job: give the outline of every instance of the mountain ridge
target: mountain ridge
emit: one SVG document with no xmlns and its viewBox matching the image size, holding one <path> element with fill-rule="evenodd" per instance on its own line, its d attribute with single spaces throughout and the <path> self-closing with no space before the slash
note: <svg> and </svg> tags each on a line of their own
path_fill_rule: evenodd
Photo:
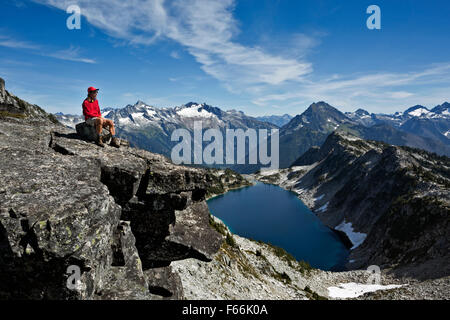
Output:
<svg viewBox="0 0 450 320">
<path fill-rule="evenodd" d="M 440 154 L 450 155 L 450 117 L 445 114 L 447 103 L 432 108 L 441 112 L 439 117 L 430 111 L 423 113 L 416 117 L 409 114 L 418 110 L 426 109 L 420 105 L 409 108 L 403 113 L 398 112 L 392 115 L 370 114 L 362 108 L 353 113 L 343 113 L 336 108 L 323 101 L 319 101 L 311 104 L 303 113 L 291 118 L 289 122 L 280 127 L 280 166 L 284 168 L 289 166 L 304 152 L 313 146 L 320 146 L 331 131 L 348 131 L 367 139 L 378 140 L 393 144 L 417 147 Z M 115 121 L 119 136 L 129 140 L 133 145 L 169 156 L 174 143 L 170 139 L 171 132 L 178 128 L 186 128 L 192 130 L 194 120 L 201 120 L 205 128 L 219 128 L 223 132 L 225 128 L 260 129 L 275 129 L 277 126 L 246 115 L 242 112 L 233 110 L 225 111 L 217 107 L 213 107 L 203 103 L 190 102 L 184 105 L 171 108 L 156 108 L 138 100 L 134 105 L 128 105 L 120 109 L 104 108 L 104 116 Z M 76 118 L 63 115 L 55 115 L 59 120 L 72 128 L 77 121 L 84 121 L 81 117 Z M 232 168 L 242 173 L 249 173 L 259 169 L 260 165 L 239 165 Z"/>
</svg>

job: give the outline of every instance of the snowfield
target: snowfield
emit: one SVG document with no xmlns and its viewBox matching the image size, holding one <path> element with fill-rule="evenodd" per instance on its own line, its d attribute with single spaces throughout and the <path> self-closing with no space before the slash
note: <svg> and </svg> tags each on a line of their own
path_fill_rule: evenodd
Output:
<svg viewBox="0 0 450 320">
<path fill-rule="evenodd" d="M 354 246 L 350 249 L 352 250 L 354 249 L 363 243 L 367 235 L 367 234 L 356 232 L 353 230 L 352 223 L 350 222 L 346 223 L 344 218 L 344 220 L 342 223 L 335 227 L 336 230 L 343 231 L 347 236 L 350 240 Z"/>
<path fill-rule="evenodd" d="M 415 110 L 408 113 L 410 115 L 415 117 L 419 117 L 426 114 L 430 113 L 430 111 L 424 108 L 419 108 Z"/>
<path fill-rule="evenodd" d="M 398 288 L 404 285 L 387 285 L 367 284 L 363 284 L 351 282 L 349 283 L 340 283 L 338 287 L 328 287 L 329 296 L 332 298 L 355 298 L 369 292 L 374 292 L 380 290 L 386 290 Z"/>
<path fill-rule="evenodd" d="M 178 115 L 186 117 L 193 117 L 210 118 L 215 117 L 215 115 L 203 109 L 199 109 L 203 106 L 199 105 L 192 105 L 194 106 L 184 108 L 178 111 L 177 112 Z"/>
</svg>

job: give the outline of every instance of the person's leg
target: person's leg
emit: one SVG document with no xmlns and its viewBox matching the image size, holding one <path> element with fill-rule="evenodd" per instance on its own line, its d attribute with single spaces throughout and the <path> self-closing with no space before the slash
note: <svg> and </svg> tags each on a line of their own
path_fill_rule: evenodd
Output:
<svg viewBox="0 0 450 320">
<path fill-rule="evenodd" d="M 106 126 L 109 130 L 111 134 L 112 135 L 114 136 L 115 135 L 115 131 L 114 122 L 111 120 L 107 119 L 103 119 L 103 124 L 105 128 Z"/>
<path fill-rule="evenodd" d="M 95 127 L 98 134 L 101 135 L 104 124 L 104 121 L 100 118 L 96 118 L 95 121 Z"/>
<path fill-rule="evenodd" d="M 118 148 L 120 147 L 120 141 L 119 139 L 115 137 L 115 130 L 114 123 L 112 120 L 108 119 L 103 119 L 103 126 L 106 128 L 108 128 L 112 136 L 111 142 L 110 145 L 111 145 Z"/>
</svg>

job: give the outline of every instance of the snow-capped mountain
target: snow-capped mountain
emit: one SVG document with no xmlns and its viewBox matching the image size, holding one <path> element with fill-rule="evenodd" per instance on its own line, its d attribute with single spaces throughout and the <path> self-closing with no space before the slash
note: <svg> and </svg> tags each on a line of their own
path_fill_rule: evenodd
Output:
<svg viewBox="0 0 450 320">
<path fill-rule="evenodd" d="M 447 101 L 440 105 L 439 105 L 430 110 L 426 107 L 421 105 L 417 105 L 409 108 L 403 112 L 397 112 L 393 114 L 370 114 L 366 111 L 362 109 L 359 109 L 355 112 L 347 112 L 344 114 L 354 121 L 362 125 L 369 127 L 377 124 L 386 123 L 403 131 L 447 142 L 446 139 L 450 139 L 450 105 Z"/>
<path fill-rule="evenodd" d="M 268 129 L 277 128 L 275 124 L 268 123 L 246 115 L 241 111 L 231 110 L 225 111 L 219 108 L 208 105 L 204 103 L 201 104 L 192 102 L 171 108 L 158 108 L 147 104 L 141 101 L 137 101 L 134 105 L 128 105 L 120 109 L 106 108 L 102 110 L 102 116 L 113 120 L 117 128 L 117 132 L 119 136 L 129 140 L 132 145 L 166 155 L 170 155 L 170 151 L 175 143 L 171 141 L 171 134 L 175 129 L 182 128 L 193 130 L 194 122 L 201 120 L 203 129 L 213 128 L 217 128 L 221 130 L 239 128 L 245 130 L 249 128 L 260 129 Z M 84 121 L 82 116 L 54 114 L 60 122 L 69 127 L 74 127 L 78 123 Z"/>
<path fill-rule="evenodd" d="M 320 146 L 331 132 L 336 131 L 350 132 L 365 139 L 382 141 L 394 145 L 404 145 L 423 149 L 445 155 L 450 155 L 450 125 L 449 104 L 445 103 L 430 110 L 422 106 L 415 106 L 408 109 L 404 112 L 397 112 L 393 114 L 375 114 L 359 109 L 354 112 L 343 113 L 325 102 L 318 102 L 312 104 L 305 112 L 292 118 L 289 122 L 280 128 L 280 166 L 284 168 L 289 166 L 312 146 Z M 132 145 L 168 156 L 176 142 L 171 142 L 171 133 L 177 128 L 185 128 L 191 131 L 196 120 L 202 120 L 203 129 L 217 128 L 224 132 L 228 128 L 232 129 L 239 128 L 270 129 L 278 127 L 268 122 L 263 122 L 240 111 L 232 110 L 226 111 L 203 103 L 201 104 L 192 102 L 172 108 L 158 108 L 139 101 L 133 105 L 128 105 L 120 109 L 104 108 L 101 114 L 106 118 L 114 120 L 119 136 L 129 140 Z M 74 127 L 76 123 L 84 121 L 81 116 L 66 115 L 60 114 L 54 114 L 58 120 L 67 126 Z M 253 172 L 259 168 L 255 165 L 246 167 L 241 165 L 233 169 L 242 173 Z"/>
<path fill-rule="evenodd" d="M 84 117 L 81 115 L 64 114 L 60 112 L 54 114 L 58 121 L 68 127 L 75 128 L 75 125 L 79 123 L 84 121 Z"/>
<path fill-rule="evenodd" d="M 444 103 L 433 108 L 431 111 L 432 112 L 436 114 L 446 116 L 446 117 L 450 116 L 450 103 L 446 102 L 444 102 Z"/>
<path fill-rule="evenodd" d="M 192 102 L 172 108 L 158 108 L 147 104 L 141 101 L 137 101 L 134 105 L 128 105 L 123 108 L 119 109 L 108 108 L 102 109 L 102 116 L 113 120 L 118 128 L 134 128 L 139 129 L 151 125 L 165 131 L 168 124 L 193 129 L 193 121 L 201 120 L 204 128 L 214 127 L 221 128 L 276 128 L 277 126 L 273 124 L 269 124 L 252 117 L 245 115 L 243 112 L 234 110 L 224 111 L 219 108 L 208 105 L 204 103 L 200 104 Z M 83 116 L 71 115 L 65 115 L 61 113 L 54 114 L 60 122 L 70 127 L 74 127 L 78 123 L 84 121 Z"/>
<path fill-rule="evenodd" d="M 306 111 L 295 117 L 287 124 L 280 129 L 280 164 L 282 168 L 289 167 L 294 161 L 311 147 L 321 145 L 329 134 L 334 131 L 349 132 L 365 139 L 381 141 L 395 145 L 401 145 L 423 149 L 445 155 L 450 155 L 450 141 L 444 134 L 449 130 L 450 118 L 445 114 L 447 105 L 438 108 L 439 113 L 433 112 L 422 106 L 415 106 L 403 112 L 397 112 L 391 115 L 370 113 L 360 108 L 354 112 L 343 113 L 325 102 L 318 102 L 312 104 Z"/>
<path fill-rule="evenodd" d="M 359 109 L 354 112 L 345 112 L 345 115 L 353 120 L 358 122 L 362 124 L 367 123 L 369 126 L 377 122 L 388 122 L 392 125 L 399 127 L 409 120 L 413 118 L 434 119 L 450 119 L 450 105 L 447 101 L 441 105 L 439 105 L 430 110 L 426 107 L 419 105 L 414 106 L 409 108 L 403 112 L 396 112 L 393 114 L 380 114 L 370 113 L 365 110 Z M 367 121 L 371 118 L 371 122 Z"/>
</svg>

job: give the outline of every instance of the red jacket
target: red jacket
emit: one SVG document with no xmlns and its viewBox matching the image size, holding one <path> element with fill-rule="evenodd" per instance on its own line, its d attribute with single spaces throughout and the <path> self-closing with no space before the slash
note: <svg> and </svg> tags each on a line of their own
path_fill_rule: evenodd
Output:
<svg viewBox="0 0 450 320">
<path fill-rule="evenodd" d="M 85 120 L 95 117 L 101 117 L 100 109 L 99 107 L 98 100 L 91 100 L 89 97 L 85 99 L 82 105 L 83 113 L 84 117 L 85 115 Z"/>
</svg>

